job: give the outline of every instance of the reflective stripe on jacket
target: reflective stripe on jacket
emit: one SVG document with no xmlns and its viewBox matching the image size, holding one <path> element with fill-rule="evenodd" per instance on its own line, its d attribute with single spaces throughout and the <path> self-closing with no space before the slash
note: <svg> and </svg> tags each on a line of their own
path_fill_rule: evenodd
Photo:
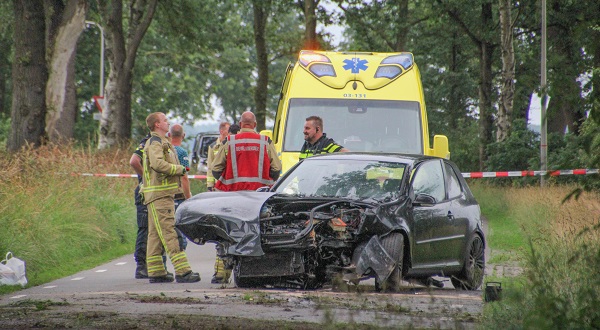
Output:
<svg viewBox="0 0 600 330">
<path fill-rule="evenodd" d="M 266 185 L 272 185 L 274 182 L 271 178 L 269 173 L 271 165 L 268 154 L 267 149 L 270 142 L 268 138 L 257 133 L 251 132 L 242 132 L 228 137 L 228 148 L 226 165 L 223 175 L 215 182 L 215 188 L 224 191 L 255 190 Z"/>
<path fill-rule="evenodd" d="M 222 146 L 223 142 L 218 139 L 214 142 L 208 147 L 207 158 L 207 167 L 206 182 L 207 188 L 210 187 L 214 187 L 215 183 L 215 179 L 212 173 L 212 170 L 214 157 Z"/>
<path fill-rule="evenodd" d="M 331 153 L 340 151 L 343 147 L 335 143 L 333 139 L 326 137 L 326 134 L 322 134 L 324 135 L 312 146 L 305 142 L 300 152 L 299 158 L 300 160 L 319 154 Z"/>
<path fill-rule="evenodd" d="M 176 153 L 173 147 L 166 138 L 162 138 L 153 132 L 152 137 L 147 141 L 144 149 L 143 170 L 143 186 L 141 190 L 144 197 L 144 204 L 147 204 L 157 199 L 168 196 L 173 197 L 175 194 L 182 193 L 180 177 L 184 174 L 185 167 L 180 164 Z"/>
</svg>

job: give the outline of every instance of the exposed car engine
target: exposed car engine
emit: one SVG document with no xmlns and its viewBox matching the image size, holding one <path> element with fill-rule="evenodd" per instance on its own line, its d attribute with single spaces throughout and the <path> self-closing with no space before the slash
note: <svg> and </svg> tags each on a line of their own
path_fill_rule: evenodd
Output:
<svg viewBox="0 0 600 330">
<path fill-rule="evenodd" d="M 260 215 L 260 231 L 262 247 L 270 256 L 268 260 L 259 260 L 262 258 L 238 258 L 238 281 L 241 280 L 241 286 L 258 284 L 257 281 L 270 282 L 275 286 L 307 288 L 317 288 L 330 281 L 337 274 L 341 274 L 345 270 L 351 270 L 354 251 L 358 241 L 359 230 L 366 217 L 365 206 L 345 201 L 301 200 L 291 201 L 286 198 L 272 198 L 262 207 Z M 252 283 L 244 283 L 245 276 Z M 273 257 L 274 253 L 280 257 Z"/>
</svg>

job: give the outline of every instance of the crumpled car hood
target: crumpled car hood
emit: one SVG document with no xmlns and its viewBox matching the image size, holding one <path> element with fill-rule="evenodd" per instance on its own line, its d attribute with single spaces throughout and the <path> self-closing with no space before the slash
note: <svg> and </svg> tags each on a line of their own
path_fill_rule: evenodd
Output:
<svg viewBox="0 0 600 330">
<path fill-rule="evenodd" d="M 228 242 L 228 254 L 248 256 L 260 256 L 265 254 L 261 247 L 259 217 L 261 208 L 268 199 L 276 193 L 272 192 L 239 191 L 241 192 L 210 192 L 198 194 L 182 203 L 178 208 L 175 216 L 177 228 L 194 243 L 201 244 L 208 241 Z"/>
</svg>

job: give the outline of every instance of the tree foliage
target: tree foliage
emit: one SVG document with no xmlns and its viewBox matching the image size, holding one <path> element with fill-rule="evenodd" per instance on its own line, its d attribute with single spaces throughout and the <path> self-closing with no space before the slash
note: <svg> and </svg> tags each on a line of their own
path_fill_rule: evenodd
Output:
<svg viewBox="0 0 600 330">
<path fill-rule="evenodd" d="M 480 0 L 469 2 L 454 0 L 310 0 L 271 1 L 263 17 L 263 50 L 257 53 L 253 7 L 264 6 L 269 2 L 248 0 L 219 1 L 215 0 L 160 0 L 134 57 L 121 63 L 134 63 L 119 83 L 126 87 L 128 80 L 132 90 L 128 97 L 123 88 L 114 89 L 115 77 L 107 79 L 107 87 L 122 94 L 123 117 L 116 118 L 122 137 L 137 139 L 147 131 L 144 120 L 148 113 L 161 110 L 181 123 L 190 123 L 205 119 L 237 121 L 241 113 L 248 110 L 263 113 L 260 117 L 266 127 L 274 115 L 285 68 L 307 44 L 330 51 L 329 34 L 321 28 L 333 23 L 344 24 L 344 42 L 337 49 L 380 52 L 411 51 L 421 71 L 431 132 L 449 136 L 452 159 L 464 170 L 494 169 L 503 170 L 537 166 L 536 135 L 523 126 L 528 121 L 532 93 L 539 93 L 541 24 L 539 2 L 531 0 L 517 2 L 503 1 L 504 6 L 510 5 L 511 26 L 504 20 L 504 30 L 512 32 L 514 48 L 514 92 L 512 114 L 499 110 L 511 78 L 502 78 L 500 18 L 500 1 Z M 600 6 L 597 1 L 548 0 L 548 75 L 550 102 L 548 113 L 550 134 L 549 167 L 566 166 L 565 160 L 576 158 L 570 165 L 593 166 L 596 125 L 588 123 L 587 114 L 600 123 Z M 97 94 L 99 75 L 99 30 L 92 27 L 83 32 L 77 46 L 75 62 L 78 111 L 75 126 L 75 140 L 95 143 L 99 125 L 92 117 L 96 110 L 90 98 Z M 132 39 L 150 7 L 141 7 L 153 1 L 111 1 L 91 2 L 86 19 L 101 23 L 107 32 L 107 75 L 118 69 L 108 58 L 117 55 L 119 47 L 131 54 L 128 41 L 115 48 L 115 32 L 121 27 L 124 41 Z M 19 80 L 10 76 L 11 69 L 24 62 L 13 60 L 13 52 L 23 36 L 16 34 L 13 40 L 12 5 L 2 2 L 0 9 L 0 44 L 4 51 L 0 55 L 0 120 L 3 127 L 11 123 L 11 132 L 2 132 L 1 138 L 6 142 L 17 127 L 21 134 L 24 128 L 8 118 L 7 107 L 14 106 L 12 86 Z M 119 21 L 107 12 L 117 7 L 122 9 Z M 495 136 L 504 136 L 507 141 L 502 144 L 496 142 Z M 220 118 L 214 118 L 216 111 L 223 109 Z M 564 135 L 566 127 L 572 135 Z"/>
</svg>

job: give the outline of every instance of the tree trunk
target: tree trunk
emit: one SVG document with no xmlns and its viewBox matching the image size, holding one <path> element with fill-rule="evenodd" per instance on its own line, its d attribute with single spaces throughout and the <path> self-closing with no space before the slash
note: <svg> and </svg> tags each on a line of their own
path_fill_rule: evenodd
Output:
<svg viewBox="0 0 600 330">
<path fill-rule="evenodd" d="M 78 109 L 77 96 L 75 82 L 75 53 L 73 53 L 67 68 L 67 80 L 64 104 L 62 112 L 55 129 L 59 137 L 66 139 L 72 139 L 74 135 L 75 124 L 77 120 Z"/>
<path fill-rule="evenodd" d="M 572 133 L 579 134 L 580 125 L 585 117 L 583 111 L 583 99 L 578 81 L 581 73 L 577 62 L 580 57 L 580 50 L 575 41 L 576 37 L 575 33 L 570 25 L 560 24 L 550 24 L 548 27 L 548 40 L 552 53 L 554 59 L 561 59 L 555 65 L 549 60 L 551 87 L 549 91 L 550 100 L 547 113 L 547 129 L 548 133 L 557 133 L 564 134 L 567 129 Z M 551 12 L 557 13 L 557 15 L 564 15 L 568 10 L 562 2 L 557 1 L 552 3 Z"/>
<path fill-rule="evenodd" d="M 7 92 L 6 83 L 8 79 L 6 72 L 8 71 L 6 66 L 5 68 L 4 63 L 0 63 L 0 116 L 5 116 L 3 115 L 8 114 L 8 110 L 6 106 L 6 96 Z"/>
<path fill-rule="evenodd" d="M 480 163 L 479 165 L 480 171 L 484 171 L 484 165 L 487 158 L 487 147 L 493 140 L 492 135 L 493 121 L 493 110 L 491 97 L 493 80 L 492 65 L 493 46 L 484 41 L 480 45 L 480 71 L 479 94 L 479 155 Z"/>
<path fill-rule="evenodd" d="M 45 55 L 45 28 L 44 11 L 39 9 L 44 5 L 42 0 L 13 0 L 15 18 L 14 41 L 15 49 L 12 72 L 13 89 L 11 115 L 11 132 L 6 146 L 9 151 L 17 151 L 26 144 L 41 145 L 44 135 L 46 107 L 45 102 L 45 88 L 48 77 Z"/>
<path fill-rule="evenodd" d="M 487 40 L 485 36 L 488 33 L 484 32 L 479 44 L 480 54 L 480 72 L 479 95 L 479 109 L 480 113 L 479 124 L 479 133 L 480 147 L 479 145 L 480 170 L 483 171 L 485 162 L 487 159 L 487 146 L 493 141 L 492 137 L 493 121 L 493 110 L 491 97 L 493 82 L 493 74 L 492 67 L 494 47 L 493 43 Z M 482 5 L 481 17 L 482 31 L 491 31 L 493 22 L 492 2 L 487 2 Z"/>
<path fill-rule="evenodd" d="M 106 52 L 110 70 L 105 89 L 105 108 L 102 113 L 100 124 L 99 149 L 109 148 L 128 141 L 131 136 L 132 117 L 131 112 L 131 103 L 133 70 L 138 48 L 154 16 L 158 0 L 144 0 L 132 1 L 130 8 L 130 15 L 127 21 L 128 30 L 125 35 L 123 24 L 123 0 L 117 0 L 107 1 L 99 0 L 98 5 L 105 27 Z"/>
<path fill-rule="evenodd" d="M 456 80 L 457 79 L 452 79 L 448 99 L 448 107 L 447 111 L 449 115 L 448 122 L 448 126 L 451 131 L 453 131 L 459 128 L 460 118 L 464 117 L 464 105 L 459 94 L 460 89 Z M 458 62 L 459 46 L 457 42 L 458 37 L 457 33 L 454 33 L 452 38 L 453 42 L 452 42 L 450 62 L 448 65 L 452 76 L 458 75 L 463 68 Z"/>
<path fill-rule="evenodd" d="M 99 149 L 109 148 L 125 142 L 131 135 L 131 129 L 132 119 L 130 110 L 131 108 L 131 95 L 133 75 L 132 69 L 127 70 L 122 67 L 118 70 L 114 69 L 111 63 L 111 70 L 105 89 L 105 100 L 109 102 L 105 103 L 105 108 L 102 113 L 100 129 L 100 140 Z M 114 109 L 130 109 L 127 111 L 117 111 Z"/>
<path fill-rule="evenodd" d="M 317 26 L 317 18 L 315 12 L 317 8 L 318 4 L 320 0 L 305 0 L 304 4 L 305 26 L 304 49 L 311 50 L 316 50 L 320 49 L 320 44 L 317 38 L 316 28 Z"/>
<path fill-rule="evenodd" d="M 513 39 L 511 11 L 511 0 L 499 0 L 499 12 L 501 32 L 501 44 L 502 67 L 501 80 L 502 84 L 499 99 L 498 106 L 496 140 L 499 142 L 505 140 L 510 133 L 512 121 L 513 105 L 515 85 L 514 86 L 515 70 L 515 59 Z"/>
<path fill-rule="evenodd" d="M 254 26 L 254 36 L 257 55 L 257 63 L 258 77 L 254 96 L 256 109 L 257 128 L 259 131 L 265 129 L 267 96 L 268 88 L 268 78 L 269 74 L 266 39 L 266 27 L 271 4 L 271 0 L 253 0 Z"/>
<path fill-rule="evenodd" d="M 48 34 L 47 43 L 48 41 L 49 76 L 46 88 L 46 105 L 47 109 L 45 130 L 50 141 L 56 142 L 73 137 L 72 111 L 65 112 L 69 106 L 68 101 L 73 103 L 73 99 L 67 100 L 67 89 L 74 90 L 74 72 L 69 71 L 75 69 L 74 63 L 77 41 L 85 27 L 85 19 L 88 7 L 87 0 L 68 0 L 65 7 L 61 1 L 49 1 L 47 9 L 50 24 L 47 30 Z"/>
<path fill-rule="evenodd" d="M 10 70 L 11 64 L 9 58 L 13 48 L 13 40 L 12 35 L 5 34 L 7 35 L 0 35 L 0 48 L 2 51 L 0 54 L 0 117 L 6 117 L 10 116 L 9 98 L 8 91 L 8 86 L 7 82 L 10 81 Z M 12 4 L 6 3 L 0 6 L 0 10 L 5 10 L 8 12 L 11 8 Z"/>
<path fill-rule="evenodd" d="M 406 51 L 406 44 L 408 36 L 408 32 L 410 31 L 411 25 L 409 22 L 409 11 L 408 0 L 396 0 L 395 4 L 397 12 L 398 21 L 393 25 L 397 28 L 396 34 L 396 38 L 395 42 L 394 51 L 400 52 L 401 51 Z"/>
<path fill-rule="evenodd" d="M 494 43 L 490 41 L 488 35 L 492 35 L 493 23 L 492 2 L 485 2 L 481 5 L 480 26 L 476 28 L 470 28 L 461 18 L 457 9 L 449 9 L 448 13 L 453 20 L 456 21 L 478 48 L 479 54 L 479 65 L 480 69 L 479 76 L 479 84 L 478 88 L 479 92 L 479 119 L 478 123 L 479 143 L 479 169 L 483 171 L 485 162 L 487 158 L 487 145 L 492 142 L 493 114 L 492 100 L 491 98 L 493 82 L 493 74 L 492 65 L 493 61 Z"/>
</svg>

